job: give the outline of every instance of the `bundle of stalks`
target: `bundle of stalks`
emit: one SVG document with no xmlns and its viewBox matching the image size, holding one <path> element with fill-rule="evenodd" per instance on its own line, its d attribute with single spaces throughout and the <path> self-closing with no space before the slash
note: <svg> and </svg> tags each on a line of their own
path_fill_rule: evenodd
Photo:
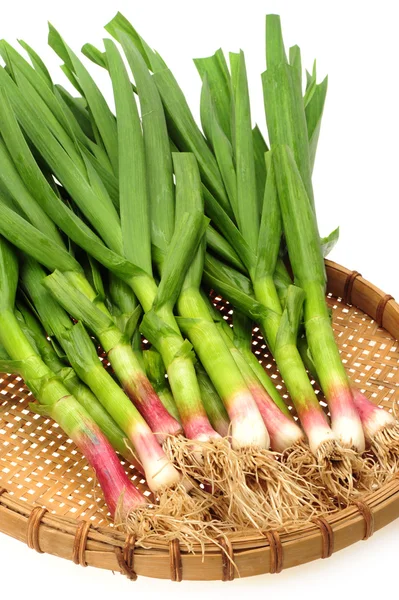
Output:
<svg viewBox="0 0 399 600">
<path fill-rule="evenodd" d="M 85 409 L 103 432 L 113 447 L 124 459 L 132 464 L 140 473 L 144 474 L 143 467 L 136 457 L 135 449 L 122 430 L 104 408 L 90 389 L 83 383 L 74 370 L 60 355 L 64 353 L 61 348 L 56 347 L 54 337 L 50 343 L 40 322 L 26 304 L 19 302 L 16 306 L 14 313 L 24 334 L 43 361 L 61 380 L 68 390 Z"/>
<path fill-rule="evenodd" d="M 332 468 L 337 466 L 337 480 L 341 480 L 344 471 L 349 482 L 352 476 L 351 458 L 354 454 L 341 447 L 317 401 L 297 349 L 295 340 L 289 332 L 291 322 L 300 311 L 302 293 L 292 290 L 289 308 L 283 313 L 273 280 L 281 234 L 281 221 L 272 162 L 269 157 L 269 177 L 264 177 L 265 169 L 259 158 L 268 149 L 257 128 L 253 133 L 251 126 L 249 99 L 244 54 L 230 54 L 231 76 L 221 51 L 209 59 L 196 61 L 203 79 L 201 102 L 202 125 L 209 145 L 207 145 L 194 121 L 180 88 L 158 53 L 154 53 L 120 14 L 106 27 L 119 41 L 129 39 L 134 43 L 152 71 L 168 120 L 169 134 L 179 150 L 191 150 L 197 159 L 202 179 L 206 213 L 235 251 L 251 278 L 256 298 L 264 307 L 261 324 L 268 344 L 276 359 L 299 415 L 312 450 L 322 464 L 331 459 Z M 269 54 L 278 51 L 279 44 L 270 39 Z M 297 111 L 305 111 L 301 95 Z M 276 28 L 271 28 L 270 37 L 276 36 Z M 291 94 L 283 80 L 282 89 Z M 217 99 L 213 96 L 212 90 L 219 90 Z M 270 59 L 272 63 L 280 58 L 276 55 Z"/>
<path fill-rule="evenodd" d="M 135 422 L 130 418 L 129 426 L 139 454 L 150 486 L 154 491 L 159 490 L 161 496 L 159 505 L 150 505 L 147 499 L 129 480 L 108 440 L 82 403 L 78 402 L 61 380 L 46 364 L 28 338 L 38 341 L 33 323 L 25 310 L 24 314 L 25 330 L 29 327 L 29 338 L 25 334 L 20 324 L 22 316 L 16 317 L 14 308 L 18 277 L 18 263 L 12 248 L 0 237 L 0 341 L 3 349 L 2 356 L 7 353 L 8 357 L 2 359 L 0 363 L 2 369 L 20 373 L 37 400 L 30 408 L 36 412 L 53 418 L 77 445 L 93 468 L 104 495 L 107 506 L 116 523 L 123 522 L 127 530 L 137 535 L 141 544 L 147 543 L 147 538 L 162 535 L 178 537 L 189 547 L 194 543 L 209 540 L 216 527 L 210 512 L 213 501 L 210 496 L 198 491 L 199 501 L 186 502 L 179 485 L 173 485 L 172 494 L 163 496 L 164 487 L 173 467 L 159 457 L 159 452 L 153 452 L 157 444 L 151 433 L 147 433 L 139 415 Z M 76 365 L 88 356 L 75 346 Z M 79 325 L 74 325 L 70 331 L 72 341 Z M 98 421 L 102 424 L 108 418 L 103 415 Z M 121 398 L 113 398 L 118 406 Z M 58 320 L 57 313 L 50 322 Z M 106 372 L 96 357 L 101 370 Z M 158 488 L 161 478 L 164 484 Z M 120 404 L 117 409 L 122 413 Z M 184 486 L 191 485 L 185 481 Z M 91 399 L 92 404 L 98 401 Z"/>
<path fill-rule="evenodd" d="M 183 215 L 175 233 L 175 242 L 171 239 L 164 245 L 167 255 L 159 288 L 148 272 L 151 268 L 150 245 L 148 241 L 148 226 L 139 230 L 128 212 L 130 205 L 145 215 L 146 197 L 145 184 L 141 176 L 141 187 L 126 185 L 126 194 L 120 194 L 121 232 L 126 242 L 124 250 L 137 264 L 131 264 L 106 248 L 69 209 L 62 214 L 51 212 L 51 216 L 56 218 L 59 226 L 87 251 L 116 274 L 123 277 L 133 287 L 147 314 L 142 328 L 151 339 L 151 325 L 157 333 L 157 345 L 164 361 L 185 434 L 190 440 L 219 439 L 211 427 L 201 402 L 189 346 L 180 335 L 172 311 L 179 285 L 190 262 L 190 243 L 194 242 L 192 253 L 195 249 L 196 223 L 199 231 L 204 218 Z M 58 240 L 39 231 L 42 221 L 36 220 L 37 229 L 31 228 L 7 206 L 2 206 L 3 215 L 9 220 L 3 232 L 19 247 L 54 272 L 46 281 L 53 294 L 74 317 L 83 321 L 93 332 L 108 352 L 109 358 L 125 389 L 130 390 L 125 382 L 139 371 L 139 366 L 130 352 L 128 368 L 126 369 L 126 356 L 130 351 L 119 329 L 113 322 L 109 313 L 81 272 L 81 268 L 73 258 L 67 258 Z M 62 145 L 54 146 L 55 138 L 64 139 L 66 133 L 55 126 L 45 140 L 66 159 L 65 166 L 57 166 L 45 149 L 39 129 L 30 130 L 41 151 L 73 198 L 77 198 L 79 208 L 101 232 L 103 239 L 109 241 L 111 236 L 103 231 L 107 212 L 116 238 L 112 238 L 114 249 L 118 248 L 116 241 L 120 236 L 111 203 L 107 200 L 106 191 L 101 187 L 105 210 L 103 216 L 92 214 L 93 191 L 99 191 L 99 183 L 94 173 L 87 167 L 92 175 L 89 185 L 83 180 L 84 173 L 80 162 L 70 163 Z M 5 97 L 6 117 L 3 128 L 12 152 L 24 152 L 30 171 L 20 170 L 26 185 L 34 173 L 34 185 L 29 187 L 49 213 L 49 197 L 53 207 L 55 202 L 65 207 L 46 181 L 34 161 L 17 125 L 12 109 Z M 110 60 L 114 69 L 114 77 L 120 84 L 116 92 L 122 132 L 130 131 L 140 145 L 140 135 L 132 115 L 134 99 L 128 96 L 126 72 L 115 47 L 109 44 Z M 217 454 L 226 453 L 226 467 L 238 459 L 228 444 L 222 443 Z M 17 116 L 21 116 L 28 107 L 14 89 L 17 99 L 14 106 Z M 121 143 L 120 156 L 123 164 L 128 164 L 124 154 L 131 154 L 132 146 Z M 123 167 L 119 171 L 122 186 L 130 182 L 130 173 Z M 158 435 L 171 432 L 160 428 L 165 424 L 159 420 L 150 424 Z M 154 415 L 154 410 L 143 411 L 143 403 L 138 403 L 142 413 L 150 422 Z M 259 414 L 258 419 L 261 432 L 267 433 Z M 35 95 L 39 115 L 43 106 Z M 43 246 L 51 247 L 51 253 L 42 253 Z M 243 476 L 243 498 L 248 494 Z M 28 238 L 36 240 L 36 244 L 27 244 Z M 33 205 L 32 196 L 28 194 L 29 206 Z M 164 334 L 158 335 L 161 326 Z M 253 401 L 248 391 L 247 399 Z M 258 512 L 261 513 L 262 497 Z M 187 243 L 186 253 L 182 248 Z M 81 183 L 77 187 L 76 178 Z M 131 190 L 136 193 L 131 198 Z"/>
<path fill-rule="evenodd" d="M 158 248 L 157 257 L 166 251 L 174 225 L 169 224 L 174 213 L 173 196 L 168 192 L 173 173 L 165 119 L 161 110 L 161 99 L 156 87 L 150 78 L 145 64 L 128 36 L 119 33 L 118 38 L 122 45 L 135 78 L 143 115 L 143 134 L 149 173 L 154 172 L 154 177 L 150 177 L 150 207 L 153 207 L 152 219 L 153 229 L 157 232 L 153 237 L 153 242 Z M 250 392 L 219 336 L 208 318 L 201 325 L 199 333 L 191 331 L 190 339 L 198 356 L 205 366 L 229 413 L 232 431 L 232 447 L 241 449 L 238 457 L 245 470 L 250 469 L 245 464 L 247 451 L 267 449 L 269 442 L 267 430 Z M 178 311 L 186 319 L 201 318 L 204 313 L 198 288 L 202 271 L 201 249 L 199 249 L 185 280 L 183 287 L 178 299 Z M 189 155 L 184 164 L 182 156 L 175 155 L 175 173 L 178 181 L 176 204 L 176 216 L 182 215 L 184 210 L 194 211 L 202 208 L 200 193 L 192 194 L 191 199 L 184 193 L 178 194 L 179 187 L 187 186 L 186 179 L 194 185 L 196 180 L 195 168 Z M 152 324 L 147 314 L 143 322 L 143 332 L 162 354 L 162 347 L 151 331 L 159 332 L 160 323 L 156 323 L 156 330 L 152 329 Z M 231 469 L 231 463 L 238 459 L 223 442 L 218 451 L 218 461 L 221 456 L 220 448 L 226 455 L 226 463 L 221 482 L 226 480 L 226 475 Z M 233 493 L 230 482 L 225 492 L 230 497 L 237 499 L 239 486 L 235 480 Z M 218 362 L 229 375 L 229 380 L 223 379 L 216 369 Z M 271 456 L 265 451 L 262 456 L 262 469 Z M 174 455 L 175 460 L 186 457 L 187 453 L 176 451 Z M 255 460 L 249 463 L 256 478 Z M 193 439 L 193 435 L 184 427 L 187 438 Z M 243 488 L 243 499 L 248 495 L 248 490 Z M 177 442 L 177 438 L 169 438 L 174 446 Z M 184 414 L 180 411 L 184 426 Z M 166 271 L 162 265 L 163 278 Z M 112 67 L 108 65 L 112 78 Z M 212 440 L 211 445 L 220 444 Z M 185 203 L 178 198 L 186 198 Z M 260 508 L 258 514 L 263 514 Z"/>
<path fill-rule="evenodd" d="M 269 520 L 273 514 L 281 522 L 292 518 L 292 508 L 295 504 L 295 517 L 300 520 L 301 508 L 305 519 L 306 510 L 317 502 L 311 491 L 311 483 L 307 484 L 298 474 L 294 476 L 287 467 L 277 463 L 275 454 L 269 451 L 270 440 L 272 450 L 285 449 L 303 438 L 303 433 L 266 394 L 260 400 L 258 391 L 242 365 L 238 364 L 225 338 L 214 321 L 210 305 L 200 290 L 205 248 L 199 248 L 196 258 L 187 274 L 177 304 L 179 314 L 178 323 L 181 329 L 189 338 L 224 404 L 230 419 L 232 446 L 236 449 L 248 486 L 255 495 L 259 494 Z M 176 185 L 176 211 L 189 210 L 203 210 L 199 173 L 192 153 L 174 154 Z M 230 479 L 226 476 L 230 470 L 219 463 L 219 477 L 223 478 L 218 487 L 225 481 L 230 485 L 227 491 L 232 503 L 238 501 L 237 477 Z M 258 423 L 266 427 L 268 436 L 267 445 L 255 439 Z M 216 472 L 214 468 L 212 473 L 204 475 L 215 483 Z M 236 426 L 238 413 L 241 419 L 240 429 Z M 231 504 L 230 515 L 234 512 Z M 279 503 L 279 511 L 275 510 Z"/>
<path fill-rule="evenodd" d="M 0 236 L 4 281 L 0 306 L 2 367 L 19 368 L 43 410 L 52 415 L 79 446 L 95 469 L 113 518 L 145 545 L 162 535 L 166 539 L 178 538 L 190 548 L 227 532 L 292 528 L 346 504 L 391 476 L 398 466 L 399 428 L 394 416 L 373 405 L 348 378 L 338 352 L 325 299 L 324 253 L 337 241 L 337 230 L 322 240 L 317 229 L 312 176 L 328 82 L 317 83 L 314 67 L 303 93 L 300 49 L 295 45 L 286 56 L 279 17 L 270 14 L 266 21 L 266 70 L 262 78 L 270 151 L 258 126 L 253 127 L 244 52 L 230 53 L 228 63 L 222 51 L 194 61 L 202 81 L 200 105 L 201 131 L 171 70 L 119 12 L 105 28 L 123 49 L 110 39 L 104 39 L 104 52 L 87 43 L 82 52 L 110 74 L 115 105 L 115 116 L 80 58 L 50 25 L 49 44 L 63 61 L 62 70 L 78 93 L 77 98 L 53 81 L 43 62 L 25 42 L 32 65 L 5 41 L 0 42 L 0 53 L 7 67 L 0 67 Z M 253 324 L 259 325 L 292 400 L 294 411 L 290 411 L 250 348 Z M 155 500 L 152 506 L 128 480 L 106 437 L 120 454 L 142 471 Z M 204 290 L 211 287 L 233 305 L 233 328 L 216 312 Z M 99 440 L 116 479 L 115 487 L 107 478 L 107 468 L 93 453 L 90 435 Z M 323 410 L 307 373 L 312 372 L 327 399 L 329 414 Z M 17 268 L 14 252 L 3 237 L 18 249 L 21 265 L 20 300 L 16 309 Z M 98 359 L 95 343 L 103 348 L 116 378 L 112 378 Z M 73 424 L 63 412 L 64 406 L 78 407 Z M 293 278 L 281 258 L 287 249 Z M 141 349 L 141 334 L 150 342 L 152 348 Z"/>
<path fill-rule="evenodd" d="M 201 99 L 201 112 L 203 128 L 215 153 L 215 158 L 203 142 L 179 87 L 162 59 L 145 44 L 131 26 L 120 14 L 106 28 L 119 40 L 130 38 L 154 73 L 153 77 L 159 90 L 168 119 L 170 135 L 180 150 L 192 149 L 197 159 L 204 182 L 215 194 L 217 200 L 203 187 L 207 212 L 222 233 L 235 248 L 243 264 L 248 268 L 260 296 L 267 296 L 265 305 L 269 309 L 265 318 L 265 324 L 272 342 L 275 341 L 281 313 L 276 291 L 269 283 L 270 275 L 276 260 L 275 251 L 279 244 L 279 217 L 275 208 L 275 188 L 273 177 L 268 178 L 269 186 L 263 219 L 259 217 L 263 196 L 259 191 L 264 170 L 254 158 L 259 157 L 262 140 L 257 128 L 253 134 L 250 128 L 249 104 L 243 55 L 231 57 L 232 81 L 223 57 L 220 52 L 211 59 L 196 61 L 204 80 L 204 87 Z M 290 357 L 281 357 L 280 361 L 286 364 L 293 359 L 301 371 L 301 384 L 296 383 L 291 379 L 290 391 L 292 396 L 309 396 L 311 418 L 302 410 L 303 420 L 307 421 L 308 437 L 313 432 L 313 451 L 317 452 L 321 462 L 330 456 L 334 456 L 334 463 L 343 450 L 337 448 L 337 444 L 310 386 L 297 350 L 293 346 Z M 234 106 L 234 118 L 227 128 L 235 134 L 229 138 L 217 118 L 223 113 L 225 125 L 230 119 L 230 106 Z M 213 107 L 211 87 L 219 90 L 218 111 Z M 343 459 L 338 475 L 340 480 L 342 468 L 351 470 L 350 461 Z M 220 177 L 224 181 L 226 193 L 221 192 Z M 270 230 L 277 234 L 272 237 L 276 242 L 271 242 Z M 230 147 L 233 136 L 236 148 Z M 238 227 L 229 219 L 230 215 L 234 218 Z M 215 161 L 220 171 L 220 176 L 215 169 Z M 208 75 L 214 84 L 208 84 Z M 317 423 L 309 426 L 309 420 Z M 234 158 L 236 163 L 236 172 L 234 172 Z M 285 379 L 289 379 L 288 368 Z"/>
<path fill-rule="evenodd" d="M 398 444 L 398 434 L 399 424 L 395 410 L 395 405 L 392 414 L 373 404 L 350 379 L 350 384 L 354 403 L 361 419 L 366 442 L 366 450 L 363 456 L 367 462 L 368 469 L 363 470 L 363 481 L 368 489 L 373 489 L 384 483 L 397 472 L 399 451 Z M 318 376 L 307 341 L 305 333 L 298 340 L 298 346 L 304 363 L 308 371 L 319 386 Z"/>
</svg>

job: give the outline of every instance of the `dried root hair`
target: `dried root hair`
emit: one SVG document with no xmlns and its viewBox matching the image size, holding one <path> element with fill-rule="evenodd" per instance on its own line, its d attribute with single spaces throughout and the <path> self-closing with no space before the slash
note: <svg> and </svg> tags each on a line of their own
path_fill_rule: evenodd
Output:
<svg viewBox="0 0 399 600">
<path fill-rule="evenodd" d="M 312 484 L 313 494 L 318 497 L 319 501 L 325 512 L 330 512 L 350 503 L 350 498 L 357 493 L 356 487 L 359 479 L 359 474 L 363 472 L 363 462 L 354 450 L 342 448 L 336 440 L 328 440 L 320 445 L 315 456 L 311 451 L 309 446 L 304 442 L 299 442 L 282 454 L 282 462 L 286 464 L 292 472 L 298 473 L 304 480 Z"/>
<path fill-rule="evenodd" d="M 367 451 L 372 457 L 377 465 L 382 483 L 390 479 L 399 469 L 399 401 L 395 401 L 393 405 L 392 415 L 393 419 L 392 423 L 387 423 L 372 435 L 366 436 L 368 447 Z"/>
<path fill-rule="evenodd" d="M 192 553 L 195 547 L 200 547 L 203 553 L 205 549 L 205 544 L 212 543 L 222 547 L 218 540 L 232 529 L 228 522 L 221 522 L 215 519 L 211 510 L 215 499 L 200 489 L 194 488 L 188 493 L 184 484 L 160 491 L 157 504 L 147 504 L 134 508 L 127 514 L 123 514 L 123 496 L 120 498 L 115 516 L 115 525 L 128 533 L 134 534 L 137 544 L 144 548 L 149 548 L 155 543 L 163 543 L 178 539 L 184 549 Z"/>
<path fill-rule="evenodd" d="M 325 514 L 329 508 L 317 487 L 310 478 L 305 477 L 299 471 L 292 468 L 283 458 L 282 454 L 266 450 L 259 450 L 249 449 L 241 452 L 242 464 L 247 477 L 248 486 L 259 494 L 263 501 L 263 506 L 268 518 L 268 528 L 277 528 L 281 530 L 287 530 L 309 522 L 317 514 Z"/>
<path fill-rule="evenodd" d="M 245 473 L 243 469 L 241 454 L 233 450 L 227 438 L 203 442 L 188 440 L 182 437 L 170 436 L 163 445 L 164 449 L 169 458 L 181 472 L 184 478 L 192 478 L 198 481 L 209 493 L 214 500 L 212 511 L 220 521 L 229 523 L 236 528 L 252 526 L 255 530 L 266 527 L 269 520 L 265 515 L 264 499 L 255 491 L 248 486 Z"/>
<path fill-rule="evenodd" d="M 319 449 L 317 457 L 313 455 L 308 445 L 301 441 L 290 449 L 283 453 L 282 460 L 289 466 L 291 470 L 302 475 L 305 480 L 313 482 L 313 491 L 319 498 L 320 502 L 324 507 L 326 513 L 334 511 L 351 503 L 353 499 L 376 490 L 391 476 L 396 472 L 396 465 L 391 458 L 386 459 L 386 454 L 380 454 L 377 460 L 371 447 L 360 456 L 355 450 L 343 448 L 335 441 L 323 444 Z M 386 460 L 390 461 L 390 470 L 386 469 Z"/>
<path fill-rule="evenodd" d="M 321 466 L 317 458 L 312 452 L 308 444 L 303 441 L 299 441 L 291 447 L 284 451 L 281 456 L 281 462 L 287 466 L 290 471 L 300 476 L 309 486 L 312 493 L 318 500 L 320 508 L 318 512 L 318 516 L 338 510 L 333 495 L 323 480 L 321 472 Z"/>
<path fill-rule="evenodd" d="M 399 424 L 396 420 L 393 424 L 387 425 L 378 431 L 369 441 L 369 450 L 374 456 L 376 461 L 379 465 L 381 470 L 388 476 L 396 473 L 399 467 Z"/>
<path fill-rule="evenodd" d="M 316 515 L 322 515 L 337 509 L 331 494 L 326 488 L 320 476 L 320 465 L 303 442 L 294 447 L 291 452 L 282 454 L 266 450 L 249 448 L 236 451 L 232 449 L 227 439 L 205 442 L 194 442 L 181 437 L 170 436 L 165 442 L 164 449 L 169 457 L 186 478 L 194 478 L 216 498 L 211 512 L 221 521 L 229 523 L 236 530 L 252 528 L 256 530 L 280 529 L 287 530 L 309 522 Z"/>
<path fill-rule="evenodd" d="M 353 500 L 364 494 L 374 491 L 381 485 L 381 475 L 378 471 L 376 464 L 368 452 L 360 456 L 354 449 L 344 448 L 336 440 L 331 440 L 321 445 L 317 452 L 317 459 L 320 469 L 320 480 L 332 496 L 338 508 L 346 507 L 353 502 Z"/>
<path fill-rule="evenodd" d="M 357 453 L 351 449 L 344 448 L 335 440 L 328 440 L 321 444 L 317 450 L 316 456 L 320 471 L 320 480 L 331 494 L 339 507 L 348 505 L 355 492 L 355 485 L 354 464 L 357 473 L 362 468 Z"/>
</svg>

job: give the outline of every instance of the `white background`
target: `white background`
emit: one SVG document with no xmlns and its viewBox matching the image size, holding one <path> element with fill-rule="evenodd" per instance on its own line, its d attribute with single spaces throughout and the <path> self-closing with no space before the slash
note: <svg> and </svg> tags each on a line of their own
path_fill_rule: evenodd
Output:
<svg viewBox="0 0 399 600">
<path fill-rule="evenodd" d="M 329 88 L 314 176 L 315 194 L 321 234 L 325 235 L 340 224 L 341 238 L 331 257 L 351 269 L 356 269 L 386 292 L 399 297 L 399 281 L 397 277 L 397 224 L 399 153 L 398 51 L 396 2 L 291 0 L 257 2 L 224 0 L 115 2 L 18 0 L 4 4 L 1 11 L 0 36 L 12 43 L 18 38 L 24 39 L 39 52 L 55 74 L 59 60 L 46 45 L 47 20 L 52 22 L 76 51 L 87 41 L 100 45 L 105 33 L 101 28 L 119 9 L 130 19 L 144 38 L 159 51 L 175 74 L 196 114 L 198 110 L 200 81 L 190 58 L 212 54 L 220 45 L 226 51 L 244 48 L 251 86 L 253 118 L 264 129 L 263 105 L 259 75 L 265 68 L 264 47 L 264 14 L 277 11 L 282 17 L 286 46 L 297 43 L 301 47 L 303 64 L 309 69 L 317 56 L 319 77 L 329 74 Z M 46 599 L 134 597 L 215 598 L 227 593 L 230 598 L 261 595 L 272 598 L 344 599 L 355 594 L 364 599 L 397 594 L 397 568 L 399 521 L 385 528 L 366 543 L 359 543 L 329 559 L 288 570 L 277 576 L 261 576 L 229 583 L 174 583 L 143 578 L 132 584 L 122 576 L 91 568 L 83 569 L 67 561 L 36 553 L 17 541 L 0 534 L 1 589 L 5 598 L 9 588 L 23 597 Z M 105 76 L 95 66 L 93 71 L 102 86 L 109 89 Z"/>
</svg>

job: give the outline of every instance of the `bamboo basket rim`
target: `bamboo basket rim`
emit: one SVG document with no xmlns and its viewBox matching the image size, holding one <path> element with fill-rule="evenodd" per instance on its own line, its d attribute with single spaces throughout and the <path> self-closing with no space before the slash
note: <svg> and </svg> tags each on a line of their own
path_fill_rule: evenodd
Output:
<svg viewBox="0 0 399 600">
<path fill-rule="evenodd" d="M 278 573 L 283 569 L 326 557 L 358 541 L 368 539 L 374 532 L 399 517 L 399 472 L 395 477 L 379 489 L 351 505 L 324 518 L 317 518 L 310 524 L 286 533 L 271 532 L 257 533 L 243 537 L 236 535 L 229 541 L 221 538 L 221 548 L 207 543 L 203 554 L 198 546 L 195 553 L 189 553 L 181 549 L 178 541 L 154 543 L 149 549 L 134 546 L 134 538 L 109 527 L 95 526 L 91 522 L 53 514 L 45 508 L 27 503 L 17 499 L 0 486 L 0 532 L 26 543 L 31 548 L 41 553 L 47 553 L 71 560 L 81 566 L 92 566 L 121 572 L 133 581 L 140 575 L 174 580 L 233 580 L 238 575 L 242 577 L 266 573 Z M 334 262 L 326 260 L 329 293 L 338 298 L 345 304 L 355 306 L 371 317 L 379 327 L 383 328 L 395 339 L 399 339 L 399 306 L 391 296 L 385 293 L 362 277 L 357 271 L 351 271 Z"/>
</svg>

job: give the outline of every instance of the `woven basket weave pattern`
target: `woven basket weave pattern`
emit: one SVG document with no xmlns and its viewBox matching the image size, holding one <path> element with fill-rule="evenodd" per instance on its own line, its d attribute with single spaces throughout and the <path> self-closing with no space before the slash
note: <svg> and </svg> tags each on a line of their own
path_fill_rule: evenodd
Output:
<svg viewBox="0 0 399 600">
<path fill-rule="evenodd" d="M 373 532 L 399 515 L 399 480 L 395 480 L 353 506 L 292 533 L 280 535 L 276 532 L 256 533 L 241 539 L 239 535 L 221 551 L 214 546 L 207 546 L 204 563 L 200 555 L 189 555 L 181 551 L 178 543 L 158 543 L 150 551 L 134 547 L 134 539 L 116 531 L 108 522 L 106 509 L 92 471 L 74 445 L 51 419 L 34 414 L 29 410 L 30 394 L 17 375 L 0 375 L 0 531 L 27 542 L 30 547 L 68 558 L 84 566 L 88 564 L 121 571 L 131 579 L 135 579 L 136 573 L 168 578 L 177 581 L 183 579 L 234 579 L 235 571 L 226 555 L 233 556 L 241 576 L 269 572 L 278 573 L 283 568 L 320 557 L 327 558 L 333 552 L 355 541 L 369 537 Z M 391 298 L 367 282 L 356 272 L 351 272 L 333 263 L 328 263 L 329 291 L 328 303 L 332 309 L 335 334 L 349 375 L 374 403 L 393 411 L 395 393 L 399 385 L 399 347 L 396 339 L 399 333 L 399 308 Z M 290 408 L 294 412 L 284 385 L 257 328 L 252 339 L 254 352 L 275 383 Z M 131 466 L 125 464 L 128 474 L 143 492 L 148 493 L 144 480 Z M 231 319 L 231 309 L 228 303 L 215 295 L 214 302 L 227 319 Z M 380 327 L 383 323 L 390 332 Z M 327 408 L 320 395 L 322 405 Z"/>
</svg>

